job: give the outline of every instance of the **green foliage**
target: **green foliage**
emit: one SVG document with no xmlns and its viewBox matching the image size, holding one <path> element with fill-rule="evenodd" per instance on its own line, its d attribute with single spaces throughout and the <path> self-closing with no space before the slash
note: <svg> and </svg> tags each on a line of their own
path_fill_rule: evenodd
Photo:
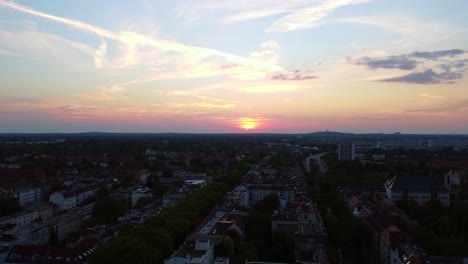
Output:
<svg viewBox="0 0 468 264">
<path fill-rule="evenodd" d="M 245 235 L 248 240 L 254 240 L 258 239 L 260 240 L 265 239 L 269 240 L 271 236 L 271 214 L 261 212 L 253 211 L 246 216 L 244 220 L 246 224 Z"/>
<path fill-rule="evenodd" d="M 290 162 L 291 158 L 288 152 L 286 151 L 281 151 L 275 155 L 271 158 L 270 163 L 272 166 L 277 167 L 288 166 Z"/>
<path fill-rule="evenodd" d="M 162 263 L 164 258 L 160 251 L 156 248 L 148 245 L 143 240 L 130 236 L 121 236 L 118 238 L 113 240 L 109 243 L 102 246 L 91 256 L 90 263 L 116 263 L 120 264 L 141 263 L 147 264 L 154 263 Z"/>
<path fill-rule="evenodd" d="M 255 210 L 258 211 L 267 213 L 271 213 L 270 214 L 279 207 L 279 200 L 278 196 L 274 193 L 271 193 L 255 204 Z"/>
<path fill-rule="evenodd" d="M 139 209 L 142 208 L 147 205 L 151 203 L 152 199 L 148 197 L 141 197 L 141 199 L 140 197 L 135 205 L 135 208 Z"/>
<path fill-rule="evenodd" d="M 340 249 L 345 260 L 351 263 L 363 263 L 371 257 L 372 242 L 370 230 L 368 226 L 363 224 L 348 211 L 339 195 L 338 187 L 347 184 L 371 184 L 377 182 L 383 182 L 384 175 L 374 175 L 362 167 L 360 163 L 337 161 L 335 155 L 327 155 L 325 156 L 329 169 L 326 176 L 317 171 L 316 173 L 308 176 L 308 182 L 312 184 L 310 193 L 313 199 L 318 205 L 321 212 L 330 212 L 322 216 L 326 227 L 330 244 L 336 249 Z"/>
<path fill-rule="evenodd" d="M 246 158 L 245 160 L 231 164 L 230 168 L 229 169 L 226 173 L 225 175 L 218 177 L 215 178 L 215 181 L 225 183 L 232 187 L 236 186 L 240 181 L 241 177 L 242 176 L 248 172 L 252 165 L 253 164 L 254 164 L 253 160 L 257 160 L 257 158 L 253 157 L 249 157 L 251 158 Z"/>
<path fill-rule="evenodd" d="M 249 242 L 241 241 L 237 243 L 236 244 L 235 249 L 235 253 L 236 253 L 232 260 L 232 264 L 242 264 L 246 262 L 246 260 L 253 261 L 255 261 L 259 259 L 259 257 L 257 249 L 255 245 Z"/>
<path fill-rule="evenodd" d="M 234 243 L 232 239 L 223 237 L 220 241 L 215 244 L 214 253 L 215 251 L 215 256 L 220 257 L 227 257 L 231 259 L 233 258 L 234 254 Z"/>
<path fill-rule="evenodd" d="M 125 213 L 128 207 L 126 201 L 122 200 L 118 200 L 109 197 L 104 199 L 97 202 L 96 203 L 93 209 L 92 215 L 96 221 L 98 223 L 102 224 L 106 224 L 115 223 L 118 217 Z"/>
<path fill-rule="evenodd" d="M 419 224 L 409 225 L 408 232 L 415 242 L 423 247 L 428 254 L 436 255 L 457 256 L 464 256 L 468 250 L 468 243 L 464 242 L 468 240 L 468 205 L 464 203 L 455 203 L 446 208 L 442 207 L 439 202 L 433 201 L 424 206 L 417 206 L 410 202 L 400 204 L 408 213 L 411 217 L 419 221 Z"/>
<path fill-rule="evenodd" d="M 224 194 L 229 189 L 227 185 L 222 183 L 212 183 L 193 193 L 184 201 L 169 209 L 165 210 L 145 224 L 132 228 L 127 228 L 118 238 L 113 240 L 108 244 L 98 249 L 91 259 L 91 263 L 162 263 L 164 258 L 169 256 L 176 247 L 182 244 L 188 234 L 193 231 L 196 219 L 204 212 L 209 211 Z"/>
<path fill-rule="evenodd" d="M 251 261 L 256 260 L 275 262 L 281 262 L 288 263 L 293 262 L 294 256 L 294 245 L 289 243 L 287 239 L 283 234 L 277 233 L 272 234 L 271 225 L 271 210 L 272 206 L 266 210 L 262 207 L 260 211 L 256 209 L 244 217 L 243 220 L 246 224 L 245 235 L 245 241 L 235 240 L 235 255 L 232 261 L 233 264 L 241 263 L 245 263 L 246 258 Z M 276 195 L 265 197 L 266 201 L 276 201 L 275 203 L 269 203 L 276 205 L 275 209 L 277 208 L 277 199 Z"/>
<path fill-rule="evenodd" d="M 12 197 L 0 197 L 0 217 L 3 216 L 5 216 L 12 213 L 17 212 L 21 210 L 21 208 L 18 203 L 18 201 L 16 198 Z"/>
</svg>

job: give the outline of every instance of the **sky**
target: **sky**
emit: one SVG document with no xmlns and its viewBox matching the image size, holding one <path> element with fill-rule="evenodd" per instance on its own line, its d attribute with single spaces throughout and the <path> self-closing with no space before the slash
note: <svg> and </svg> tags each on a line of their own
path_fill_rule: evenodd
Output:
<svg viewBox="0 0 468 264">
<path fill-rule="evenodd" d="M 0 0 L 0 133 L 23 132 L 109 132 L 272 133 L 304 133 L 324 130 L 360 133 L 423 133 L 468 134 L 468 2 L 464 0 L 333 0 L 247 0 L 225 1 L 214 0 L 54 1 L 20 1 Z"/>
</svg>

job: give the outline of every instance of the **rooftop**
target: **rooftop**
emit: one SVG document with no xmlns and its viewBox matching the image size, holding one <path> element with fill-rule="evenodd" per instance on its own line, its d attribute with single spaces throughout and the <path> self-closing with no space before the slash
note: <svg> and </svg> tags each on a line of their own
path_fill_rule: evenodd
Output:
<svg viewBox="0 0 468 264">
<path fill-rule="evenodd" d="M 444 192 L 448 191 L 446 187 L 442 184 L 442 182 L 435 178 L 431 176 L 422 176 L 416 175 L 418 176 L 396 176 L 386 182 L 386 187 L 392 190 L 402 190 L 406 189 L 409 190 L 432 191 L 439 191 Z"/>
</svg>

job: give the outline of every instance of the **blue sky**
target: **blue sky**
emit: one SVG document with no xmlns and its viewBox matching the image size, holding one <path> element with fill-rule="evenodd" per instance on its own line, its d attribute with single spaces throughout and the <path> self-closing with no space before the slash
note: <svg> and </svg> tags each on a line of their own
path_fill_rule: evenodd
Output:
<svg viewBox="0 0 468 264">
<path fill-rule="evenodd" d="M 468 133 L 468 77 L 468 20 L 463 12 L 468 9 L 467 1 L 410 1 L 360 0 L 312 1 L 299 0 L 283 1 L 252 0 L 228 1 L 111 1 L 6 1 L 0 0 L 0 112 L 1 132 L 73 132 L 92 131 L 147 132 L 307 132 L 327 129 L 353 132 Z"/>
</svg>

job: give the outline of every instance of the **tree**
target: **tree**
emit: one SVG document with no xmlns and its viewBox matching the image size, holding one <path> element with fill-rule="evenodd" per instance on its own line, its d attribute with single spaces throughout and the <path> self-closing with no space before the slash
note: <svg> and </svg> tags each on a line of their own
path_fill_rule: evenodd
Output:
<svg viewBox="0 0 468 264">
<path fill-rule="evenodd" d="M 279 200 L 278 196 L 274 193 L 271 193 L 255 204 L 255 210 L 258 211 L 267 213 L 271 213 L 270 214 L 279 207 Z"/>
<path fill-rule="evenodd" d="M 133 237 L 126 236 L 124 237 L 120 237 L 111 241 L 111 242 L 100 247 L 90 258 L 90 263 L 116 263 L 120 264 L 129 263 L 141 263 L 146 264 L 159 263 L 163 263 L 163 256 L 157 248 L 149 246 L 141 240 Z"/>
<path fill-rule="evenodd" d="M 12 213 L 17 212 L 21 210 L 21 208 L 18 203 L 18 201 L 16 198 L 12 197 L 0 197 L 0 217 L 3 216 L 5 216 Z"/>
<path fill-rule="evenodd" d="M 223 237 L 219 242 L 215 243 L 215 249 L 214 247 L 215 256 L 220 257 L 227 257 L 231 259 L 233 258 L 234 254 L 234 244 L 233 240 L 229 238 Z"/>
<path fill-rule="evenodd" d="M 96 203 L 93 209 L 92 215 L 98 223 L 105 224 L 114 223 L 118 217 L 125 213 L 128 207 L 126 201 L 114 199 L 109 197 L 97 202 Z"/>
</svg>

